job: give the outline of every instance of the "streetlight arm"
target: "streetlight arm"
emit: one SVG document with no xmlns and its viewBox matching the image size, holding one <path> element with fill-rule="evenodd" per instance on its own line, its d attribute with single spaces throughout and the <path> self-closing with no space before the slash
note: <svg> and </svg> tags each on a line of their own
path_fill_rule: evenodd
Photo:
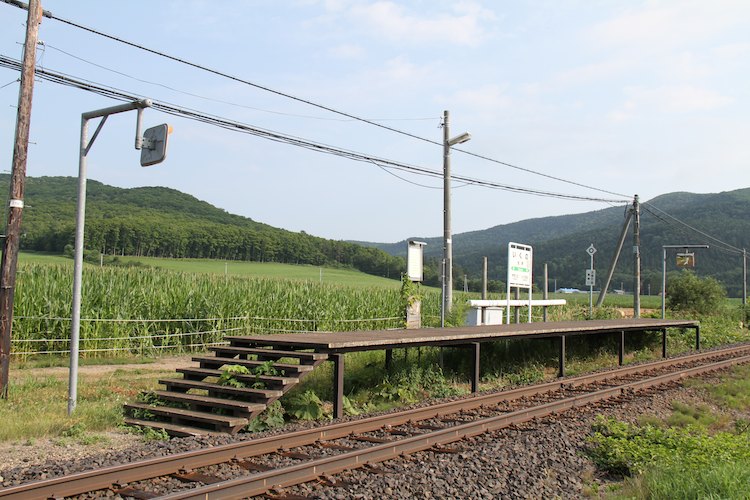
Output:
<svg viewBox="0 0 750 500">
<path fill-rule="evenodd" d="M 125 103 L 120 105 L 82 113 L 82 118 L 87 120 L 92 118 L 101 117 L 128 111 L 150 107 L 152 106 L 152 99 L 144 99 L 142 100 Z"/>
</svg>

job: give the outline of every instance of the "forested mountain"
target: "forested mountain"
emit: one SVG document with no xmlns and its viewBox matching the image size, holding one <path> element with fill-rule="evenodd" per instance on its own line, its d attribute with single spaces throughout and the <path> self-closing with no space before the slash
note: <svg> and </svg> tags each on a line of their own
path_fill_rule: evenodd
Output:
<svg viewBox="0 0 750 500">
<path fill-rule="evenodd" d="M 556 281 L 557 287 L 584 288 L 585 270 L 591 265 L 586 249 L 591 243 L 596 247 L 595 262 L 598 277 L 597 286 L 601 286 L 613 256 L 626 214 L 625 205 L 582 214 L 532 219 L 453 236 L 454 268 L 454 281 L 459 288 L 463 286 L 463 274 L 468 275 L 470 288 L 478 289 L 480 281 L 483 255 L 488 257 L 490 279 L 495 281 L 495 288 L 506 277 L 507 243 L 511 241 L 534 245 L 534 281 L 541 287 L 544 263 L 548 264 L 549 279 Z M 642 292 L 660 292 L 663 256 L 662 245 L 693 244 L 709 244 L 709 250 L 696 250 L 697 264 L 695 271 L 702 276 L 710 275 L 720 280 L 734 297 L 742 292 L 742 256 L 722 242 L 741 250 L 750 246 L 750 188 L 715 194 L 697 194 L 678 192 L 660 196 L 642 204 L 641 221 Z M 611 286 L 633 291 L 633 242 L 631 225 Z M 442 256 L 442 238 L 415 238 L 427 242 L 424 255 L 431 266 L 425 273 L 429 281 L 439 283 L 438 267 Z M 406 241 L 392 244 L 365 243 L 398 255 L 405 255 Z M 667 271 L 675 270 L 675 250 L 668 252 Z M 678 220 L 696 229 L 689 229 Z"/>
<path fill-rule="evenodd" d="M 405 266 L 403 258 L 392 256 L 381 250 L 347 242 L 330 240 L 280 229 L 229 213 L 177 190 L 161 187 L 120 189 L 89 179 L 87 191 L 85 248 L 109 254 L 185 258 L 204 258 L 320 265 L 340 265 L 354 268 L 370 274 L 398 279 Z M 75 221 L 77 197 L 77 179 L 72 177 L 27 177 L 21 243 L 23 249 L 63 253 L 66 246 L 74 243 Z M 9 174 L 0 176 L 0 191 L 8 193 Z"/>
</svg>

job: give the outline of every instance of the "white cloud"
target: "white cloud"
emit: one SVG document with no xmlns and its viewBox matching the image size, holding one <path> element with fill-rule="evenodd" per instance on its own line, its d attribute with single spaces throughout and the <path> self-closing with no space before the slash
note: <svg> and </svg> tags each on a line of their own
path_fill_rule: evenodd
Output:
<svg viewBox="0 0 750 500">
<path fill-rule="evenodd" d="M 594 43 L 610 47 L 615 46 L 643 49 L 650 51 L 668 49 L 698 43 L 723 32 L 734 25 L 746 21 L 750 12 L 750 3 L 740 0 L 721 0 L 710 2 L 698 0 L 675 2 L 657 2 L 649 3 L 643 9 L 629 9 L 619 16 L 594 26 L 589 32 L 588 38 Z"/>
<path fill-rule="evenodd" d="M 367 27 L 371 33 L 399 43 L 424 44 L 435 43 L 465 46 L 477 46 L 489 35 L 485 25 L 496 17 L 493 12 L 474 2 L 465 1 L 456 3 L 448 13 L 416 12 L 410 10 L 398 3 L 385 0 L 380 0 L 366 4 L 355 4 L 349 8 L 348 15 L 352 20 Z"/>
<path fill-rule="evenodd" d="M 629 97 L 624 104 L 610 114 L 610 118 L 615 121 L 624 121 L 635 117 L 645 112 L 652 113 L 672 114 L 713 111 L 731 103 L 731 99 L 716 92 L 708 89 L 686 85 L 681 86 L 664 86 L 656 88 L 630 87 L 625 90 Z"/>
<path fill-rule="evenodd" d="M 361 45 L 353 44 L 348 44 L 344 43 L 336 46 L 329 49 L 329 53 L 334 57 L 341 59 L 360 59 L 365 56 L 366 50 Z"/>
<path fill-rule="evenodd" d="M 462 107 L 468 107 L 476 111 L 487 112 L 493 112 L 499 109 L 507 108 L 513 102 L 507 92 L 507 85 L 487 84 L 479 87 L 462 90 L 459 91 L 448 101 Z"/>
</svg>

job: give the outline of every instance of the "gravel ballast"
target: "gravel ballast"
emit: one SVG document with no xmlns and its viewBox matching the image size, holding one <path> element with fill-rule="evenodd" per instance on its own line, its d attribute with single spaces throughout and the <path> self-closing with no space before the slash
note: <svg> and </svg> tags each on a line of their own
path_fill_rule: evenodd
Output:
<svg viewBox="0 0 750 500">
<path fill-rule="evenodd" d="M 283 493 L 330 499 L 369 498 L 566 498 L 587 496 L 603 478 L 598 477 L 595 467 L 582 451 L 596 415 L 614 416 L 621 420 L 633 422 L 646 415 L 664 419 L 671 414 L 672 401 L 677 400 L 691 404 L 707 405 L 700 390 L 678 386 L 661 390 L 647 395 L 636 395 L 627 402 L 579 409 L 519 426 L 474 437 L 450 445 L 456 453 L 426 451 L 381 464 L 372 469 L 360 469 L 339 474 L 335 479 L 344 483 L 342 487 L 330 487 L 317 482 L 286 488 Z M 163 442 L 142 442 L 137 435 L 112 435 L 108 442 L 87 446 L 61 446 L 59 442 L 42 440 L 26 445 L 13 445 L 0 448 L 5 457 L 0 474 L 3 487 L 142 459 L 254 438 L 260 435 L 279 434 L 281 430 L 261 434 L 173 439 Z M 310 423 L 293 427 L 310 427 Z"/>
</svg>

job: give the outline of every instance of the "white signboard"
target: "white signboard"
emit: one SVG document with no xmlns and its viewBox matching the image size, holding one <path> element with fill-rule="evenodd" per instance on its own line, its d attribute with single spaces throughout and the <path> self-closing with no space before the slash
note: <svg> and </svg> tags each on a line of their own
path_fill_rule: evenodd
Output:
<svg viewBox="0 0 750 500">
<path fill-rule="evenodd" d="M 510 324 L 510 293 L 512 287 L 528 289 L 528 319 L 529 323 L 532 321 L 531 312 L 533 280 L 532 274 L 533 254 L 532 246 L 512 242 L 508 242 L 507 297 L 506 316 Z"/>
<path fill-rule="evenodd" d="M 532 288 L 532 256 L 533 252 L 531 246 L 510 242 L 508 245 L 508 273 L 507 282 L 509 286 L 513 287 L 528 288 Z"/>
<path fill-rule="evenodd" d="M 596 282 L 596 271 L 593 269 L 588 269 L 587 271 L 586 269 L 585 285 L 588 286 L 594 286 Z"/>
<path fill-rule="evenodd" d="M 423 248 L 427 243 L 416 241 L 408 241 L 407 256 L 407 274 L 410 281 L 417 282 L 423 282 Z"/>
</svg>

